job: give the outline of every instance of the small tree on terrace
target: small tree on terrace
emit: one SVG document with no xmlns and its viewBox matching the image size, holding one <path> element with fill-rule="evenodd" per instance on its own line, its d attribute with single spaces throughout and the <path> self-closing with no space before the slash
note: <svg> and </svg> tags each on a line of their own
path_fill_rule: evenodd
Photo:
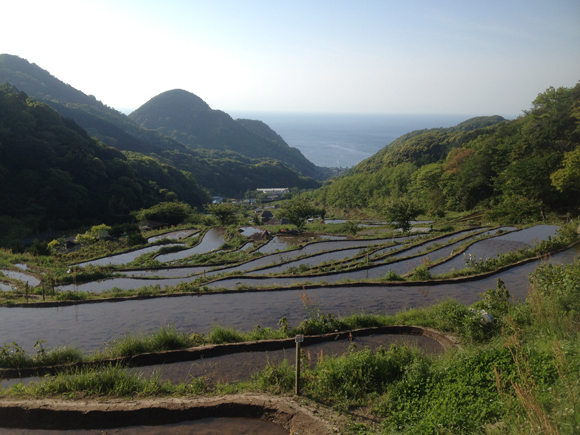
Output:
<svg viewBox="0 0 580 435">
<path fill-rule="evenodd" d="M 220 225 L 226 226 L 231 224 L 235 222 L 236 218 L 236 206 L 232 204 L 221 203 L 223 204 L 206 204 L 204 207 L 207 211 L 209 213 L 217 219 Z"/>
<path fill-rule="evenodd" d="M 319 214 L 319 210 L 312 206 L 308 203 L 298 198 L 294 198 L 286 203 L 281 209 L 280 212 L 280 216 L 289 220 L 297 227 L 301 230 L 308 218 L 314 217 Z"/>
<path fill-rule="evenodd" d="M 403 232 L 408 232 L 411 228 L 411 221 L 417 218 L 423 211 L 418 203 L 407 198 L 400 198 L 385 205 L 384 214 L 387 220 L 390 221 L 393 228 L 401 228 Z"/>
<path fill-rule="evenodd" d="M 191 208 L 188 204 L 181 202 L 163 202 L 146 209 L 142 209 L 137 212 L 130 213 L 139 221 L 146 221 L 148 220 L 164 222 L 170 225 L 176 225 L 184 221 L 192 212 Z"/>
</svg>

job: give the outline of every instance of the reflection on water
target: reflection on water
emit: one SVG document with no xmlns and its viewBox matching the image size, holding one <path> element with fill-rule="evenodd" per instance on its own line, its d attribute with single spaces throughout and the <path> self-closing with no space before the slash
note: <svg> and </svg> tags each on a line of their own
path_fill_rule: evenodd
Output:
<svg viewBox="0 0 580 435">
<path fill-rule="evenodd" d="M 183 230 L 175 231 L 153 236 L 147 239 L 147 243 L 151 243 L 160 240 L 167 239 L 176 240 L 188 237 L 197 232 L 199 230 L 193 229 Z"/>
<path fill-rule="evenodd" d="M 534 246 L 539 242 L 555 236 L 558 226 L 548 225 L 539 225 L 524 230 L 511 232 L 489 239 L 481 241 L 470 246 L 463 255 L 457 257 L 441 265 L 431 268 L 432 275 L 437 275 L 456 270 L 462 269 L 466 267 L 466 257 L 473 256 L 478 259 L 484 259 L 496 257 L 502 253 L 505 253 Z"/>
<path fill-rule="evenodd" d="M 158 245 L 144 248 L 130 252 L 125 253 L 103 258 L 85 262 L 80 263 L 77 265 L 83 267 L 90 264 L 94 266 L 116 265 L 120 265 L 132 262 L 141 255 L 148 253 L 157 251 L 163 247 L 182 246 L 181 242 L 172 244 Z"/>
<path fill-rule="evenodd" d="M 186 296 L 108 303 L 87 304 L 54 308 L 12 308 L 0 307 L 0 330 L 4 341 L 14 341 L 31 351 L 37 339 L 46 340 L 46 348 L 67 344 L 72 344 L 86 351 L 101 347 L 105 341 L 116 339 L 126 333 L 154 330 L 163 325 L 173 324 L 177 330 L 207 333 L 213 323 L 248 331 L 258 325 L 277 328 L 279 319 L 286 316 L 293 327 L 308 316 L 295 291 L 276 291 L 269 292 L 214 294 L 199 296 Z M 323 288 L 306 290 L 306 294 L 317 299 L 323 312 L 338 315 L 346 315 L 363 311 L 372 314 L 393 314 L 404 309 L 430 305 L 444 298 L 452 297 L 465 304 L 471 304 L 480 299 L 478 294 L 496 287 L 497 278 L 502 278 L 515 300 L 526 298 L 528 285 L 527 275 L 537 267 L 540 261 L 533 261 L 485 279 L 470 282 L 424 286 L 367 287 L 362 284 L 354 287 Z M 551 261 L 555 263 L 571 263 L 580 253 L 579 246 L 552 256 Z"/>
<path fill-rule="evenodd" d="M 185 258 L 197 254 L 204 254 L 215 250 L 225 243 L 224 236 L 226 229 L 222 227 L 215 227 L 208 230 L 199 244 L 192 248 L 185 250 L 173 253 L 161 255 L 155 258 L 157 260 L 161 262 L 169 262 Z"/>
<path fill-rule="evenodd" d="M 263 230 L 259 228 L 253 227 L 241 227 L 240 229 L 242 230 L 241 233 L 244 236 L 248 237 L 254 234 L 261 233 Z"/>
<path fill-rule="evenodd" d="M 34 287 L 40 284 L 40 280 L 35 277 L 31 275 L 27 274 L 21 272 L 8 269 L 0 269 L 0 271 L 6 276 L 10 278 L 22 281 L 24 283 L 28 282 L 30 286 Z"/>
<path fill-rule="evenodd" d="M 174 435 L 227 435 L 236 434 L 259 435 L 283 435 L 289 433 L 280 426 L 270 422 L 256 419 L 236 418 L 206 418 L 200 420 L 183 422 L 175 424 L 170 424 L 154 426 L 133 426 L 122 428 L 107 428 L 105 432 L 100 429 L 85 430 L 85 429 L 57 431 L 58 433 L 73 434 L 91 434 L 100 435 L 104 434 L 117 435 L 155 435 L 160 433 Z M 0 434 L 19 435 L 55 435 L 55 430 L 8 429 L 6 428 L 0 428 Z"/>
</svg>

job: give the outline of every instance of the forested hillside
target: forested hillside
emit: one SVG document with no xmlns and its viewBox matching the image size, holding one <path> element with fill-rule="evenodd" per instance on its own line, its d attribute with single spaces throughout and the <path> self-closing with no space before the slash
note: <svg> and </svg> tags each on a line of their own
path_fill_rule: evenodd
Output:
<svg viewBox="0 0 580 435">
<path fill-rule="evenodd" d="M 274 135 L 266 125 L 257 121 L 246 120 L 239 122 L 234 121 L 227 113 L 219 110 L 213 110 L 201 98 L 187 91 L 176 89 L 157 95 L 128 116 L 144 128 L 156 130 L 192 148 L 234 152 L 246 157 L 275 159 L 307 176 L 313 176 L 317 173 L 315 165 L 306 159 L 298 149 L 290 147 L 278 135 Z"/>
<path fill-rule="evenodd" d="M 209 152 L 203 149 L 193 149 L 158 131 L 143 128 L 125 115 L 105 105 L 92 96 L 87 95 L 62 82 L 38 66 L 16 56 L 0 54 L 0 83 L 10 83 L 37 100 L 41 100 L 56 110 L 63 116 L 72 119 L 91 136 L 116 149 L 142 155 L 193 173 L 198 183 L 211 193 L 226 196 L 238 196 L 241 188 L 248 189 L 273 185 L 286 187 L 315 188 L 321 186 L 318 182 L 303 175 L 324 174 L 296 150 L 290 147 L 264 124 L 260 131 L 247 129 L 243 124 L 232 120 L 228 115 L 218 111 L 238 128 L 242 128 L 244 140 L 240 144 L 252 144 L 251 138 L 264 147 L 270 154 L 248 158 L 241 154 L 229 151 Z"/>
<path fill-rule="evenodd" d="M 108 147 L 91 137 L 72 120 L 63 117 L 47 105 L 32 99 L 12 86 L 0 84 L 0 208 L 0 244 L 46 230 L 63 230 L 90 224 L 122 222 L 129 218 L 129 212 L 167 200 L 178 199 L 194 206 L 201 206 L 209 200 L 208 196 L 196 183 L 191 173 L 185 172 L 143 156 L 128 158 L 118 150 Z"/>
<path fill-rule="evenodd" d="M 469 120 L 453 128 L 416 131 L 401 137 L 372 157 L 360 163 L 348 175 L 328 183 L 312 196 L 324 203 L 339 207 L 381 207 L 385 203 L 403 197 L 418 200 L 426 211 L 439 214 L 445 210 L 463 211 L 479 208 L 487 210 L 494 216 L 509 216 L 513 222 L 542 217 L 547 212 L 578 214 L 580 203 L 580 83 L 572 88 L 550 88 L 535 99 L 530 110 L 516 120 L 506 122 L 500 117 L 485 117 Z"/>
</svg>

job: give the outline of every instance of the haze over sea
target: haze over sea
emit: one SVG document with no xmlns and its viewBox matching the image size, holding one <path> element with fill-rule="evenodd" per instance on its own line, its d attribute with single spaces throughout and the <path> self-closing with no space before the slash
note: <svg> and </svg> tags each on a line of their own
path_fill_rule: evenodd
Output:
<svg viewBox="0 0 580 435">
<path fill-rule="evenodd" d="M 266 123 L 284 139 L 290 146 L 298 148 L 310 161 L 321 167 L 351 167 L 374 154 L 400 136 L 415 130 L 427 128 L 450 127 L 477 115 L 401 114 L 342 114 L 262 112 L 249 112 L 227 111 L 234 118 L 244 118 L 260 120 Z M 509 120 L 516 116 L 502 115 Z"/>
</svg>

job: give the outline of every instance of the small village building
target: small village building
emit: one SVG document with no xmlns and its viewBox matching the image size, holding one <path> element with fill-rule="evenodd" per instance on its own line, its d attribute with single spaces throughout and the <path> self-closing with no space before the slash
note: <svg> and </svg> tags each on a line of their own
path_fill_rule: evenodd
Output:
<svg viewBox="0 0 580 435">
<path fill-rule="evenodd" d="M 272 219 L 267 222 L 268 225 L 289 225 L 293 223 L 289 220 L 285 218 L 280 218 L 282 219 Z"/>
<path fill-rule="evenodd" d="M 283 194 L 288 193 L 289 193 L 289 189 L 287 188 L 258 188 L 257 191 L 264 193 L 269 195 L 268 198 L 272 197 L 275 199 L 279 199 Z"/>
<path fill-rule="evenodd" d="M 261 222 L 267 222 L 271 220 L 273 217 L 273 213 L 268 210 L 264 210 L 260 215 Z"/>
</svg>

